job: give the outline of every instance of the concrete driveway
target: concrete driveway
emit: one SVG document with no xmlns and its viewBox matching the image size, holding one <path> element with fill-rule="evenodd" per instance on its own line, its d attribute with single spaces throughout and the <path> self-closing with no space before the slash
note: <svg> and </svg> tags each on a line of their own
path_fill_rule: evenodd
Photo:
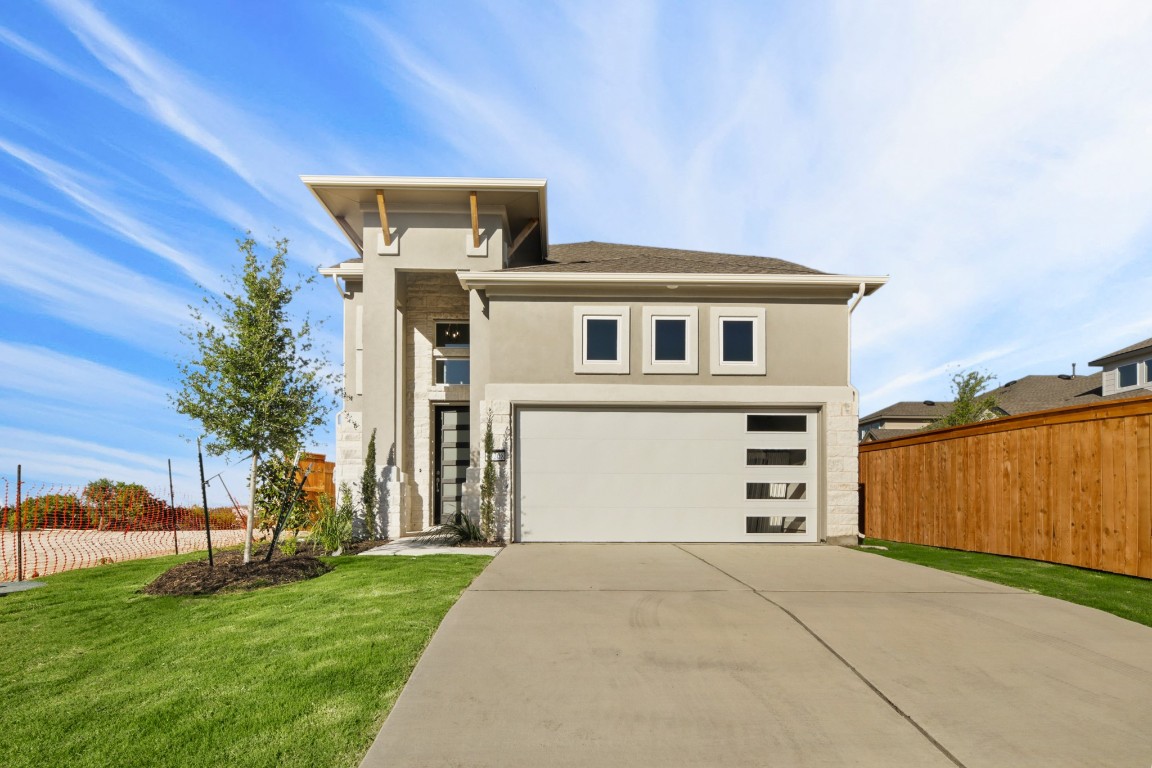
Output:
<svg viewBox="0 0 1152 768">
<path fill-rule="evenodd" d="M 1151 766 L 1152 762 L 1152 630 L 1104 613 L 1016 590 L 837 547 L 761 545 L 536 545 L 509 546 L 449 611 L 362 765 L 366 766 L 952 766 Z"/>
</svg>

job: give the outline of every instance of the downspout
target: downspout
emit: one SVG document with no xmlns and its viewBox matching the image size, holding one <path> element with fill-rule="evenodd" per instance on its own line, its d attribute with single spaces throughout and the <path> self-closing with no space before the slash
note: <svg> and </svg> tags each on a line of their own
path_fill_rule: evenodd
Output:
<svg viewBox="0 0 1152 768">
<path fill-rule="evenodd" d="M 857 290 L 857 294 L 855 298 L 849 306 L 849 314 L 851 315 L 865 294 L 866 286 L 865 282 L 861 282 Z"/>
<path fill-rule="evenodd" d="M 346 290 L 346 286 L 342 286 L 338 275 L 333 274 L 331 277 L 334 284 L 343 299 L 348 299 L 352 298 L 352 293 Z"/>
<path fill-rule="evenodd" d="M 851 335 L 852 331 L 851 324 L 851 316 L 865 294 L 866 286 L 865 282 L 860 282 L 856 295 L 849 305 L 848 310 L 850 316 L 848 330 L 847 366 L 848 376 L 848 386 L 852 393 L 853 403 L 857 408 L 857 417 L 858 413 L 859 394 L 851 380 L 851 356 L 852 350 Z M 862 544 L 865 539 L 864 532 L 858 528 L 857 533 L 857 544 Z M 858 445 L 859 432 L 857 419 L 857 427 L 855 431 Z M 857 453 L 857 474 L 859 474 L 858 463 L 859 459 Z M 857 476 L 857 483 L 859 486 L 859 480 Z"/>
</svg>

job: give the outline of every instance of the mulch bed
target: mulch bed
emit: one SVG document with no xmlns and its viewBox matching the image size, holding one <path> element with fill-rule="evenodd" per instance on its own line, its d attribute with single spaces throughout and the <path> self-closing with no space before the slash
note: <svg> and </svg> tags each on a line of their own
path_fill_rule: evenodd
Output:
<svg viewBox="0 0 1152 768">
<path fill-rule="evenodd" d="M 297 553 L 288 557 L 278 550 L 269 563 L 263 562 L 267 547 L 255 546 L 251 563 L 244 565 L 241 551 L 231 550 L 214 552 L 215 567 L 209 567 L 207 559 L 188 562 L 173 567 L 140 591 L 153 595 L 203 595 L 221 592 L 241 592 L 311 579 L 329 572 L 333 568 L 316 558 L 326 554 L 321 548 L 310 544 L 306 539 L 299 542 Z M 351 555 L 389 543 L 387 538 L 352 543 L 344 547 L 342 554 Z"/>
<path fill-rule="evenodd" d="M 309 555 L 282 556 L 278 552 L 268 564 L 255 555 L 249 564 L 244 564 L 241 552 L 229 551 L 214 553 L 215 566 L 210 568 L 207 559 L 188 562 L 172 567 L 140 591 L 152 595 L 203 595 L 221 592 L 239 592 L 301 581 L 317 577 L 332 570 L 331 566 Z"/>
</svg>

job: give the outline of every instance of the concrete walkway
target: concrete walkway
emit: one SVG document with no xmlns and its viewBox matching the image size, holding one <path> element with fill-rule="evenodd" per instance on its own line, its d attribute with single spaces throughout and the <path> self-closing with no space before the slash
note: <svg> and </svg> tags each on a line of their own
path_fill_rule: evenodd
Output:
<svg viewBox="0 0 1152 768">
<path fill-rule="evenodd" d="M 508 546 L 448 613 L 364 761 L 363 766 L 887 766 L 1152 766 L 1152 630 L 1089 608 L 837 547 L 758 545 L 567 545 Z"/>
</svg>

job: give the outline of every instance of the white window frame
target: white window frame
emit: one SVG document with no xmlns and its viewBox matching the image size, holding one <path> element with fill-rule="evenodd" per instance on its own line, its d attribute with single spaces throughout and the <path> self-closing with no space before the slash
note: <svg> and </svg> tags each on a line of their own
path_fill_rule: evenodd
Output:
<svg viewBox="0 0 1152 768">
<path fill-rule="evenodd" d="M 642 369 L 644 374 L 697 374 L 699 370 L 698 352 L 699 346 L 699 335 L 698 308 L 694 306 L 647 306 L 642 309 L 643 323 L 643 362 Z M 656 347 L 655 330 L 657 320 L 684 320 L 686 327 L 686 359 L 682 361 L 657 361 L 654 356 Z"/>
<path fill-rule="evenodd" d="M 765 316 L 765 308 L 745 307 L 714 307 L 711 312 L 710 329 L 710 351 L 711 371 L 713 375 L 766 375 Z M 724 320 L 749 320 L 753 320 L 753 360 L 749 362 L 725 362 L 722 358 L 722 329 Z"/>
<path fill-rule="evenodd" d="M 630 308 L 626 306 L 576 306 L 573 311 L 573 362 L 574 372 L 580 374 L 628 374 L 630 370 Z M 617 321 L 617 359 L 613 361 L 589 361 L 586 357 L 587 341 L 585 329 L 588 319 L 613 319 Z"/>
<path fill-rule="evenodd" d="M 1142 380 L 1147 369 L 1144 361 L 1133 361 L 1116 366 L 1115 374 L 1116 390 L 1123 391 L 1134 389 L 1148 382 Z M 1121 369 L 1129 367 L 1127 366 L 1133 366 L 1134 380 L 1133 384 L 1123 384 L 1121 378 Z"/>
<path fill-rule="evenodd" d="M 465 347 L 441 347 L 435 346 L 437 337 L 438 326 L 444 324 L 470 325 L 469 318 L 456 319 L 446 318 L 438 318 L 433 323 L 432 335 L 430 340 L 433 346 L 432 357 L 432 387 L 440 391 L 448 387 L 456 388 L 470 386 L 465 384 L 450 384 L 436 382 L 436 365 L 439 360 L 470 360 L 470 345 Z"/>
</svg>

